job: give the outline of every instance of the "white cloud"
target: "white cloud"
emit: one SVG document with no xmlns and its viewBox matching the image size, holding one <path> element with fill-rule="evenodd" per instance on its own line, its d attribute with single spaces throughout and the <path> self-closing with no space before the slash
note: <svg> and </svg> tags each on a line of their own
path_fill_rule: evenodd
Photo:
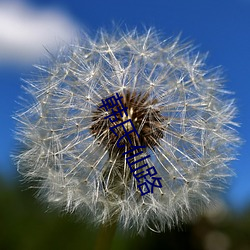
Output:
<svg viewBox="0 0 250 250">
<path fill-rule="evenodd" d="M 63 13 L 56 9 L 44 10 L 40 10 L 33 7 L 33 8 L 21 2 L 8 3 L 0 3 L 0 64 L 8 62 L 12 62 L 25 63 L 37 60 L 46 53 L 44 47 L 45 47 L 52 51 L 62 42 L 70 42 L 76 31 L 76 25 Z"/>
</svg>

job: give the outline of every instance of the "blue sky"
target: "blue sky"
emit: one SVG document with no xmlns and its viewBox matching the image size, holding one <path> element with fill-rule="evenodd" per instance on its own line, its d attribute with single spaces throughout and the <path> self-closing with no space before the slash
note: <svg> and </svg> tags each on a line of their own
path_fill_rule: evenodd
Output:
<svg viewBox="0 0 250 250">
<path fill-rule="evenodd" d="M 21 84 L 21 78 L 29 75 L 29 72 L 34 71 L 31 66 L 46 54 L 43 45 L 47 46 L 53 50 L 58 42 L 55 36 L 67 41 L 71 39 L 78 27 L 86 29 L 92 34 L 100 27 L 111 27 L 112 21 L 118 24 L 125 25 L 132 28 L 136 26 L 140 28 L 153 26 L 167 37 L 181 33 L 182 38 L 193 41 L 201 52 L 209 52 L 207 63 L 210 67 L 222 65 L 226 79 L 225 88 L 234 92 L 239 112 L 237 120 L 241 125 L 239 132 L 244 141 L 239 151 L 238 160 L 231 164 L 238 176 L 232 180 L 231 187 L 227 195 L 227 199 L 235 207 L 241 208 L 250 203 L 250 142 L 250 134 L 249 130 L 250 120 L 249 102 L 250 96 L 250 0 L 128 0 L 124 1 L 114 0 L 105 0 L 78 1 L 74 0 L 68 1 L 30 0 L 30 1 L 0 2 L 0 82 L 1 86 L 0 97 L 0 106 L 1 122 L 0 136 L 1 140 L 0 147 L 0 175 L 9 180 L 15 180 L 15 168 L 11 166 L 10 154 L 15 148 L 15 143 L 13 137 L 13 131 L 15 127 L 15 122 L 11 117 L 18 106 L 16 102 L 22 93 Z"/>
</svg>

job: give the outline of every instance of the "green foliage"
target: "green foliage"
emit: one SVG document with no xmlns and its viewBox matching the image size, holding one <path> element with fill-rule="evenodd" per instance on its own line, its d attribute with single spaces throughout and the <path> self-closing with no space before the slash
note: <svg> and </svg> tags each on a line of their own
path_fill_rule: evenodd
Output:
<svg viewBox="0 0 250 250">
<path fill-rule="evenodd" d="M 46 211 L 46 208 L 38 201 L 34 197 L 34 192 L 26 188 L 25 185 L 7 185 L 0 181 L 0 250 L 51 250 L 60 249 L 65 250 L 80 249 L 93 250 L 97 234 L 97 229 L 76 220 L 75 216 L 69 215 L 60 216 L 57 212 Z M 193 224 L 187 225 L 183 225 L 182 229 L 174 229 L 165 233 L 158 234 L 149 231 L 144 237 L 138 236 L 133 236 L 123 233 L 117 232 L 113 241 L 112 250 L 155 249 L 161 246 L 162 249 L 181 250 L 185 249 L 198 250 L 245 250 L 250 249 L 250 208 L 241 214 L 232 214 L 226 215 L 222 220 L 211 220 L 206 217 L 201 218 Z M 18 189 L 17 186 L 21 186 L 22 190 Z"/>
</svg>

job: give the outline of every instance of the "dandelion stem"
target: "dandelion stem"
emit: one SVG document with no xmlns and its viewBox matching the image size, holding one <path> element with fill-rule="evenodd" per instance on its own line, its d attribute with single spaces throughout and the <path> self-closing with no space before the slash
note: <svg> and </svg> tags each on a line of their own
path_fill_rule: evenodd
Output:
<svg viewBox="0 0 250 250">
<path fill-rule="evenodd" d="M 96 244 L 94 250 L 110 250 L 111 248 L 112 243 L 116 230 L 117 225 L 117 221 L 116 221 L 111 224 L 102 224 L 99 229 L 99 231 L 97 235 Z"/>
</svg>

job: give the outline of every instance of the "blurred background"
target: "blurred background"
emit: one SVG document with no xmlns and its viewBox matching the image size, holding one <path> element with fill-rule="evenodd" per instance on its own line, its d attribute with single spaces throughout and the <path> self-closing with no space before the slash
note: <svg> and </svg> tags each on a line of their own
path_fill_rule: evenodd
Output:
<svg viewBox="0 0 250 250">
<path fill-rule="evenodd" d="M 249 163 L 250 143 L 250 117 L 249 104 L 250 82 L 250 0 L 128 0 L 124 1 L 116 0 L 70 0 L 48 0 L 6 1 L 0 0 L 0 143 L 0 250 L 25 249 L 93 249 L 96 236 L 98 230 L 84 223 L 69 215 L 61 215 L 56 212 L 47 211 L 46 207 L 34 198 L 34 191 L 30 190 L 21 179 L 12 163 L 10 155 L 17 150 L 14 137 L 15 122 L 12 118 L 14 112 L 20 108 L 17 97 L 22 96 L 22 78 L 28 78 L 31 73 L 36 71 L 33 66 L 40 63 L 47 55 L 47 49 L 54 54 L 61 43 L 71 43 L 80 29 L 87 30 L 93 37 L 99 28 L 104 27 L 108 29 L 112 27 L 112 22 L 123 27 L 133 28 L 137 26 L 139 30 L 152 26 L 161 32 L 165 38 L 181 34 L 182 39 L 193 41 L 200 51 L 205 53 L 209 51 L 207 62 L 209 67 L 222 66 L 225 73 L 225 88 L 234 92 L 239 112 L 237 120 L 241 125 L 239 132 L 244 142 L 239 151 L 238 159 L 231 164 L 237 175 L 231 182 L 230 188 L 223 194 L 221 203 L 202 217 L 191 223 L 161 234 L 149 232 L 144 237 L 136 236 L 130 236 L 117 231 L 111 249 L 154 249 L 161 246 L 163 249 L 250 250 L 250 169 Z"/>
</svg>

